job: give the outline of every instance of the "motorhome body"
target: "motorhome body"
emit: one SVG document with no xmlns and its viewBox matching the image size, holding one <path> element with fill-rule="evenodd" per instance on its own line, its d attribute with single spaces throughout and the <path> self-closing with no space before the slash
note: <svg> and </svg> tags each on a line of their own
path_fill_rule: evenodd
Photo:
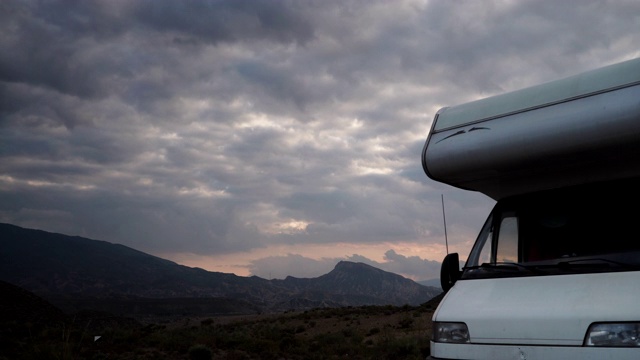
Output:
<svg viewBox="0 0 640 360">
<path fill-rule="evenodd" d="M 459 188 L 481 192 L 497 201 L 461 271 L 458 267 L 458 254 L 449 254 L 443 263 L 441 278 L 446 294 L 434 315 L 434 335 L 431 341 L 431 357 L 439 359 L 640 359 L 640 308 L 634 304 L 640 296 L 640 240 L 636 238 L 637 206 L 640 200 L 640 59 L 634 59 L 556 81 L 440 110 L 436 115 L 422 154 L 423 168 L 430 178 Z"/>
</svg>

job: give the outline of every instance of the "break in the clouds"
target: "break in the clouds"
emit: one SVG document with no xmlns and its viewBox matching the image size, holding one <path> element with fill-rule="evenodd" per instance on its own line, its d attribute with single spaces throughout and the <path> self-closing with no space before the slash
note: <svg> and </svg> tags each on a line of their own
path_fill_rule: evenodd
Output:
<svg viewBox="0 0 640 360">
<path fill-rule="evenodd" d="M 241 266 L 258 273 L 283 271 L 275 262 L 298 264 L 285 270 L 294 276 L 316 275 L 310 268 L 324 269 L 337 260 L 360 256 L 385 269 L 417 278 L 432 268 L 431 260 L 440 258 L 444 235 L 441 200 L 444 195 L 450 248 L 466 253 L 492 202 L 484 196 L 445 186 L 427 179 L 421 169 L 420 152 L 436 110 L 443 107 L 531 85 L 639 56 L 640 3 L 633 1 L 326 1 L 163 1 L 2 1 L 0 7 L 0 222 L 121 243 L 152 254 L 195 254 L 213 259 L 252 253 L 263 254 Z M 380 250 L 378 254 L 348 252 L 340 243 Z M 304 250 L 323 246 L 335 254 L 318 256 Z M 265 255 L 264 250 L 288 248 L 288 252 Z M 409 243 L 424 252 L 411 254 Z"/>
</svg>

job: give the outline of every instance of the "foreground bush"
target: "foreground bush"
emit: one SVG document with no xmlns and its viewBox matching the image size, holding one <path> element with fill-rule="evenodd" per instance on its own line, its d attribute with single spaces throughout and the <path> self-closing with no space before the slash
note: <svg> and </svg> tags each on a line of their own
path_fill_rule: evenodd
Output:
<svg viewBox="0 0 640 360">
<path fill-rule="evenodd" d="M 263 315 L 225 323 L 216 319 L 184 321 L 182 326 L 151 325 L 122 328 L 117 327 L 104 330 L 99 341 L 93 342 L 93 335 L 80 328 L 49 329 L 46 336 L 38 338 L 34 336 L 12 343 L 14 348 L 30 349 L 28 353 L 22 352 L 18 357 L 0 353 L 0 360 L 11 359 L 72 359 L 76 360 L 129 359 L 162 359 L 195 360 L 232 359 L 296 360 L 338 359 L 347 357 L 351 359 L 423 359 L 429 355 L 429 341 L 432 312 L 422 307 L 382 307 L 368 306 L 362 307 L 311 310 L 300 313 L 289 313 L 278 315 Z"/>
<path fill-rule="evenodd" d="M 189 358 L 191 360 L 211 360 L 212 358 L 212 350 L 208 347 L 205 345 L 199 344 L 191 347 L 188 352 Z"/>
</svg>

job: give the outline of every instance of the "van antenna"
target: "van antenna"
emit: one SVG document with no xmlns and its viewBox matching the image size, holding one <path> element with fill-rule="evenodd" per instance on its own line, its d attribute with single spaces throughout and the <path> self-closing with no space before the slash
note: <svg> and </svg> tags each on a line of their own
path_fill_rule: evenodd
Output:
<svg viewBox="0 0 640 360">
<path fill-rule="evenodd" d="M 441 196 L 442 207 L 443 217 L 444 226 L 445 240 L 447 256 L 449 254 L 448 245 L 447 231 L 446 220 L 445 210 L 444 203 L 444 198 L 442 193 Z"/>
</svg>

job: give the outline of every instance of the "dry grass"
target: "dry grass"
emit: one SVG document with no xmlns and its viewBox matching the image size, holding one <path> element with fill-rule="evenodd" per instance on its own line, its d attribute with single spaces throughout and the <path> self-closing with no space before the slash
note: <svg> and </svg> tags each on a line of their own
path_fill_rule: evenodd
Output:
<svg viewBox="0 0 640 360">
<path fill-rule="evenodd" d="M 88 333 L 86 324 L 76 324 L 73 329 L 66 325 L 62 328 L 49 328 L 41 334 L 30 334 L 28 338 L 18 339 L 25 346 L 20 346 L 21 353 L 4 354 L 0 352 L 0 360 L 13 358 L 30 359 L 182 359 L 186 360 L 229 359 L 343 359 L 424 359 L 429 353 L 429 339 L 431 335 L 431 320 L 438 298 L 432 302 L 416 307 L 371 306 L 317 309 L 305 311 L 243 316 L 231 316 L 208 318 L 176 318 L 172 321 L 162 320 L 155 322 L 146 319 L 147 323 L 131 326 L 129 322 L 113 322 L 101 330 L 100 334 Z M 93 335 L 102 335 L 100 340 L 93 342 Z"/>
</svg>

